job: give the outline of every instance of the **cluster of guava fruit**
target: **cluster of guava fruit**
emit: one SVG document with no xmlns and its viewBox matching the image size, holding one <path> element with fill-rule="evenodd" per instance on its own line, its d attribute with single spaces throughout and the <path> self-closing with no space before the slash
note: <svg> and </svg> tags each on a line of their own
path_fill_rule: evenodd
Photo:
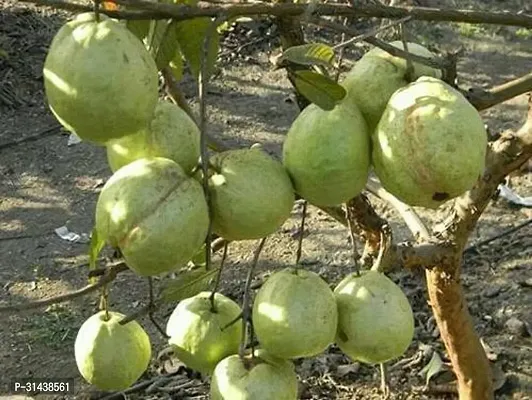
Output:
<svg viewBox="0 0 532 400">
<path fill-rule="evenodd" d="M 366 184 L 371 168 L 380 180 L 384 188 L 406 204 L 433 209 L 471 189 L 484 172 L 487 143 L 487 133 L 479 113 L 458 90 L 441 80 L 441 71 L 415 62 L 409 65 L 405 59 L 394 56 L 376 47 L 364 55 L 354 66 L 341 83 L 348 94 L 334 109 L 326 111 L 313 104 L 307 107 L 294 121 L 287 135 L 283 149 L 283 162 L 293 182 L 296 191 L 301 197 L 318 206 L 330 206 L 343 203 L 360 193 Z M 407 42 L 406 50 L 419 56 L 432 57 L 432 53 L 421 45 Z M 402 41 L 389 43 L 405 51 Z"/>
<path fill-rule="evenodd" d="M 211 156 L 206 177 L 200 168 L 200 131 L 191 117 L 175 104 L 159 99 L 157 66 L 143 43 L 120 22 L 88 12 L 65 24 L 54 37 L 44 64 L 43 74 L 48 105 L 60 124 L 86 141 L 104 147 L 112 174 L 99 195 L 95 212 L 95 228 L 99 239 L 120 250 L 128 267 L 139 276 L 156 276 L 183 268 L 201 250 L 211 225 L 213 233 L 230 241 L 260 239 L 273 233 L 289 218 L 297 194 L 312 204 L 325 207 L 343 203 L 362 192 L 372 167 L 386 189 L 408 204 L 434 208 L 471 188 L 483 171 L 487 137 L 478 113 L 457 90 L 442 81 L 440 71 L 374 49 L 365 55 L 342 82 L 348 96 L 329 112 L 312 103 L 293 121 L 284 143 L 282 163 L 257 147 L 224 151 Z M 401 356 L 412 341 L 414 326 L 412 309 L 402 290 L 384 274 L 372 270 L 348 275 L 333 289 L 316 273 L 293 266 L 271 274 L 254 298 L 251 319 L 259 345 L 258 351 L 238 354 L 242 341 L 247 339 L 241 323 L 236 323 L 243 311 L 238 304 L 220 293 L 202 292 L 179 302 L 167 322 L 166 332 L 174 352 L 185 365 L 211 378 L 211 399 L 238 400 L 297 399 L 298 386 L 293 359 L 316 356 L 334 343 L 351 359 L 370 364 L 382 363 Z M 75 344 L 75 358 L 81 376 L 101 390 L 125 390 L 147 370 L 151 356 L 150 338 L 136 320 L 123 324 L 123 314 L 106 310 L 93 315 L 80 327 Z M 432 53 L 418 44 L 408 43 L 408 50 L 425 57 Z"/>
</svg>

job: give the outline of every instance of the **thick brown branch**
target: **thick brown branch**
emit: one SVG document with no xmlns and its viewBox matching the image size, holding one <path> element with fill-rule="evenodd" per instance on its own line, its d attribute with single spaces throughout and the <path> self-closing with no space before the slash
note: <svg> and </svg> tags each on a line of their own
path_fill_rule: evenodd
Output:
<svg viewBox="0 0 532 400">
<path fill-rule="evenodd" d="M 484 110 L 527 92 L 532 91 L 532 71 L 530 73 L 495 87 L 486 91 L 473 91 L 465 95 L 471 103 L 479 110 Z"/>
<path fill-rule="evenodd" d="M 462 250 L 465 245 L 470 233 L 500 184 L 507 175 L 521 166 L 532 156 L 532 95 L 529 95 L 529 107 L 526 122 L 516 133 L 506 132 L 495 142 L 490 143 L 486 160 L 486 168 L 484 174 L 475 187 L 456 200 L 453 211 L 447 220 L 434 229 L 437 234 L 447 239 L 457 242 Z"/>
<path fill-rule="evenodd" d="M 61 295 L 26 303 L 12 305 L 8 306 L 0 307 L 0 314 L 24 311 L 30 310 L 64 302 L 80 297 L 95 291 L 113 281 L 119 273 L 128 269 L 128 267 L 122 262 L 111 265 L 97 283 L 88 285 L 75 291 L 69 292 Z"/>
<path fill-rule="evenodd" d="M 320 3 L 305 4 L 301 3 L 256 3 L 222 4 L 214 5 L 210 3 L 200 2 L 198 7 L 191 7 L 182 5 L 136 0 L 115 0 L 115 3 L 126 6 L 130 9 L 140 9 L 148 11 L 145 15 L 141 13 L 137 13 L 137 18 L 142 19 L 173 18 L 177 20 L 182 20 L 200 17 L 214 17 L 223 16 L 228 17 L 261 15 L 268 15 L 280 17 L 289 16 L 298 16 L 311 11 L 313 15 L 345 16 L 357 17 L 399 19 L 409 16 L 416 20 L 435 21 L 447 21 L 519 26 L 528 28 L 532 28 L 532 15 L 504 12 L 487 12 L 481 11 L 418 7 L 401 7 L 379 6 L 368 4 L 358 4 L 354 7 L 346 4 Z M 50 6 L 75 11 L 91 11 L 91 6 L 59 0 L 19 0 L 42 6 Z M 131 18 L 131 12 L 102 10 L 102 13 L 119 18 L 123 16 Z"/>
</svg>

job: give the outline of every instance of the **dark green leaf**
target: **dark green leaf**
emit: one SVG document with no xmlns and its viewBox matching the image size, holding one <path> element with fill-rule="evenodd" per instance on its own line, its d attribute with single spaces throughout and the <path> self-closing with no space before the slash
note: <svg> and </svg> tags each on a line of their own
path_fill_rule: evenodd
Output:
<svg viewBox="0 0 532 400">
<path fill-rule="evenodd" d="M 194 18 L 196 19 L 178 22 L 176 31 L 179 43 L 182 52 L 190 67 L 193 76 L 198 79 L 200 68 L 201 55 L 203 51 L 205 36 L 209 29 L 212 22 L 209 18 Z M 218 53 L 220 38 L 218 31 L 214 30 L 210 42 L 207 59 L 207 77 L 213 73 Z"/>
<path fill-rule="evenodd" d="M 326 67 L 332 65 L 332 61 L 334 57 L 334 50 L 328 45 L 320 43 L 311 43 L 298 46 L 294 46 L 287 49 L 282 54 L 280 62 L 285 60 L 294 63 L 304 65 L 321 65 Z"/>
<path fill-rule="evenodd" d="M 126 23 L 127 28 L 136 36 L 142 41 L 148 34 L 150 30 L 150 25 L 153 21 L 145 20 L 128 20 Z"/>
<path fill-rule="evenodd" d="M 171 70 L 175 80 L 179 81 L 182 79 L 184 67 L 184 63 L 183 56 L 178 44 L 177 43 L 177 47 L 176 52 L 172 60 L 170 60 L 169 65 L 170 70 Z"/>
<path fill-rule="evenodd" d="M 219 268 L 214 268 L 207 271 L 204 267 L 200 267 L 200 268 L 184 271 L 178 275 L 175 279 L 169 282 L 163 289 L 161 293 L 162 302 L 176 302 L 194 296 L 200 292 L 205 290 L 208 288 L 210 280 L 218 273 Z"/>
<path fill-rule="evenodd" d="M 191 259 L 191 263 L 195 265 L 196 266 L 203 266 L 203 268 L 206 264 L 206 259 L 205 244 L 204 244 Z"/>
<path fill-rule="evenodd" d="M 148 35 L 147 46 L 150 52 L 155 60 L 157 50 L 160 46 L 165 36 L 167 28 L 170 22 L 166 20 L 158 20 L 150 26 L 150 31 Z"/>
<path fill-rule="evenodd" d="M 178 41 L 176 29 L 176 22 L 172 22 L 167 25 L 164 35 L 155 51 L 155 58 L 156 64 L 159 70 L 167 66 L 170 61 L 174 59 L 178 50 Z"/>
<path fill-rule="evenodd" d="M 344 88 L 333 80 L 325 76 L 315 72 L 304 70 L 294 71 L 294 83 L 296 88 L 304 97 L 324 110 L 332 110 L 336 105 L 340 101 L 345 97 L 346 93 Z"/>
</svg>

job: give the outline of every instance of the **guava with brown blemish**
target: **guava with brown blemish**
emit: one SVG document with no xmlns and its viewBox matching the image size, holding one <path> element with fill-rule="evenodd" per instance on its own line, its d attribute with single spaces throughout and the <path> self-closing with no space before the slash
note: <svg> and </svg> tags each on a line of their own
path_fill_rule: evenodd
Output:
<svg viewBox="0 0 532 400">
<path fill-rule="evenodd" d="M 372 136 L 373 146 L 372 160 L 375 171 L 385 189 L 407 204 L 429 208 L 436 208 L 447 201 L 460 195 L 474 186 L 484 171 L 487 146 L 487 133 L 483 122 L 478 112 L 461 93 L 439 79 L 428 77 L 423 77 L 394 93 L 387 105 L 384 113 Z"/>
</svg>

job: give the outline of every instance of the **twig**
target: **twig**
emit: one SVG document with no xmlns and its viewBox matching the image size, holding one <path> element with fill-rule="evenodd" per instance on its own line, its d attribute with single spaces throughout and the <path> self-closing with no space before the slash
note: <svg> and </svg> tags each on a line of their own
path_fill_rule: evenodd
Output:
<svg viewBox="0 0 532 400">
<path fill-rule="evenodd" d="M 299 265 L 302 254 L 302 248 L 304 236 L 305 228 L 305 224 L 307 212 L 307 201 L 303 200 L 302 211 L 302 215 L 299 234 L 298 237 L 298 245 L 296 253 L 296 258 L 295 263 L 296 267 Z"/>
<path fill-rule="evenodd" d="M 139 392 L 148 387 L 158 380 L 171 377 L 179 374 L 181 372 L 177 371 L 163 376 L 156 376 L 150 379 L 140 382 L 137 384 L 126 389 L 126 390 L 115 393 L 109 394 L 102 397 L 98 400 L 113 400 L 124 399 L 128 395 Z"/>
<path fill-rule="evenodd" d="M 14 147 L 20 144 L 28 142 L 35 141 L 48 136 L 55 133 L 55 132 L 60 130 L 62 126 L 59 124 L 57 124 L 44 129 L 33 135 L 27 136 L 22 138 L 18 138 L 12 141 L 5 143 L 0 144 L 0 151 L 9 148 Z"/>
<path fill-rule="evenodd" d="M 464 253 L 466 253 L 474 251 L 478 248 L 485 245 L 502 238 L 511 234 L 531 224 L 532 224 L 532 218 L 523 222 L 512 228 L 506 230 L 501 233 L 488 238 L 471 245 L 464 250 Z"/>
<path fill-rule="evenodd" d="M 340 77 L 344 56 L 345 50 L 345 45 L 340 47 L 334 46 L 333 49 L 335 50 L 340 49 L 336 66 L 335 82 L 338 82 Z M 341 40 L 341 44 L 346 42 L 346 33 L 342 31 Z M 343 25 L 346 26 L 350 20 L 347 16 L 345 19 L 344 17 Z"/>
<path fill-rule="evenodd" d="M 388 192 L 376 181 L 372 178 L 369 178 L 366 187 L 371 193 L 392 205 L 397 210 L 412 233 L 416 240 L 421 239 L 426 240 L 430 239 L 430 233 L 419 216 L 413 209 L 413 208 L 407 205 Z"/>
<path fill-rule="evenodd" d="M 205 258 L 206 270 L 210 270 L 212 249 L 211 246 L 212 236 L 212 205 L 209 184 L 209 157 L 207 145 L 206 130 L 207 121 L 206 110 L 206 96 L 208 80 L 208 67 L 207 60 L 211 41 L 218 26 L 225 18 L 218 18 L 210 24 L 206 32 L 200 56 L 200 71 L 198 80 L 199 113 L 200 147 L 201 155 L 202 181 L 203 189 L 208 209 L 209 218 L 208 227 L 205 243 Z"/>
<path fill-rule="evenodd" d="M 223 247 L 223 251 L 219 271 L 216 277 L 215 283 L 210 296 L 211 307 L 211 311 L 216 313 L 215 299 L 215 295 L 218 289 L 220 283 L 222 272 L 224 267 L 227 254 L 228 247 L 228 243 L 226 240 Z"/>
<path fill-rule="evenodd" d="M 150 309 L 148 313 L 149 318 L 152 323 L 165 339 L 168 339 L 169 337 L 164 330 L 155 319 L 154 314 L 155 304 L 153 292 L 153 281 L 152 277 L 148 277 L 149 295 L 149 301 Z"/>
<path fill-rule="evenodd" d="M 382 32 L 398 25 L 400 25 L 411 20 L 413 18 L 410 16 L 403 18 L 372 30 L 363 34 L 357 35 L 346 41 L 341 40 L 342 42 L 332 47 L 334 49 L 342 48 L 348 45 L 360 42 L 370 37 L 373 37 Z M 345 35 L 346 33 L 344 30 L 343 34 Z"/>
<path fill-rule="evenodd" d="M 258 262 L 259 257 L 262 250 L 267 237 L 263 237 L 260 241 L 254 253 L 252 264 L 250 265 L 246 279 L 244 290 L 244 294 L 242 308 L 242 323 L 243 327 L 241 340 L 239 348 L 239 355 L 242 360 L 245 354 L 246 344 L 247 328 L 250 317 L 251 310 L 250 309 L 250 288 L 255 268 Z M 250 337 L 250 341 L 252 341 L 254 337 Z"/>
<path fill-rule="evenodd" d="M 451 21 L 456 22 L 519 26 L 532 29 L 532 15 L 503 12 L 492 12 L 421 7 L 402 7 L 378 6 L 367 4 L 357 4 L 356 8 L 348 4 L 330 3 L 318 3 L 309 5 L 304 3 L 265 3 L 261 2 L 249 3 L 235 3 L 213 5 L 209 3 L 199 2 L 197 7 L 139 0 L 113 0 L 117 4 L 125 6 L 129 9 L 141 9 L 145 12 L 100 10 L 101 14 L 106 14 L 114 18 L 155 19 L 165 19 L 172 18 L 178 21 L 200 17 L 213 17 L 224 16 L 228 18 L 240 16 L 268 15 L 280 17 L 287 16 L 300 16 L 308 12 L 309 8 L 313 6 L 312 15 L 331 16 L 350 16 L 358 18 L 377 18 L 398 19 L 410 16 L 413 20 L 434 21 Z M 92 6 L 61 0 L 19 0 L 23 2 L 30 3 L 41 6 L 48 6 L 75 11 L 92 11 Z"/>
<path fill-rule="evenodd" d="M 26 311 L 68 301 L 95 291 L 102 288 L 106 285 L 114 280 L 119 273 L 127 270 L 128 268 L 123 262 L 118 264 L 115 264 L 108 268 L 107 272 L 97 283 L 88 285 L 80 289 L 60 295 L 31 302 L 0 307 L 0 314 L 13 312 Z"/>
<path fill-rule="evenodd" d="M 357 250 L 355 229 L 356 223 L 356 215 L 352 206 L 351 208 L 347 202 L 346 207 L 346 215 L 348 230 L 350 235 L 351 241 L 353 262 L 354 264 L 356 274 L 360 276 L 360 266 L 359 264 L 360 256 Z"/>
</svg>

